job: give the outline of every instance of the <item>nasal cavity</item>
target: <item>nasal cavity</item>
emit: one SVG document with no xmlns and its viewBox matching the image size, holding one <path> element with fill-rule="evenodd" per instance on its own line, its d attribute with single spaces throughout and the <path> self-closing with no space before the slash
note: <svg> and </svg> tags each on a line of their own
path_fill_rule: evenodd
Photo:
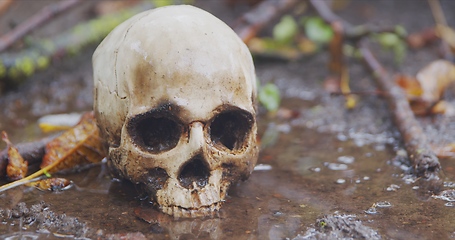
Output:
<svg viewBox="0 0 455 240">
<path fill-rule="evenodd" d="M 194 183 L 201 188 L 207 185 L 210 174 L 210 168 L 209 170 L 208 165 L 204 160 L 204 159 L 201 155 L 197 155 L 187 162 L 183 167 L 178 177 L 180 184 L 184 187 L 188 189 L 193 189 Z"/>
</svg>

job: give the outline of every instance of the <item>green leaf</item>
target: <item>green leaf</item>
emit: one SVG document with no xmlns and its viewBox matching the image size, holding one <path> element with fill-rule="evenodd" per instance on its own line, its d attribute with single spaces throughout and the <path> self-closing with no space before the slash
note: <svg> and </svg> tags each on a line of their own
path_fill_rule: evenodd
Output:
<svg viewBox="0 0 455 240">
<path fill-rule="evenodd" d="M 326 24 L 321 18 L 317 17 L 312 17 L 304 19 L 303 20 L 303 25 L 305 29 L 305 33 L 308 38 L 314 42 L 324 44 L 330 42 L 333 37 L 334 34 L 332 29 L 330 25 Z"/>
<path fill-rule="evenodd" d="M 392 48 L 396 45 L 400 43 L 401 40 L 400 39 L 395 33 L 381 33 L 376 36 L 377 41 L 384 47 L 387 48 Z"/>
<path fill-rule="evenodd" d="M 395 45 L 392 50 L 394 52 L 395 62 L 400 65 L 401 64 L 402 64 L 406 56 L 407 50 L 407 46 L 402 40 L 400 43 Z"/>
<path fill-rule="evenodd" d="M 394 29 L 396 34 L 400 36 L 401 37 L 406 37 L 408 35 L 406 29 L 401 25 L 396 25 Z"/>
<path fill-rule="evenodd" d="M 392 51 L 394 55 L 395 61 L 397 64 L 401 64 L 406 56 L 407 50 L 406 44 L 398 34 L 394 33 L 380 33 L 382 34 L 378 34 L 374 37 L 383 48 Z"/>
<path fill-rule="evenodd" d="M 273 31 L 273 38 L 278 41 L 284 43 L 288 43 L 293 39 L 296 34 L 298 30 L 298 26 L 293 17 L 289 15 L 286 15 L 281 18 L 281 20 L 278 24 L 274 26 Z"/>
<path fill-rule="evenodd" d="M 270 112 L 272 112 L 278 110 L 281 101 L 280 94 L 279 90 L 277 86 L 271 83 L 268 83 L 259 89 L 259 93 L 258 98 L 260 103 Z"/>
</svg>

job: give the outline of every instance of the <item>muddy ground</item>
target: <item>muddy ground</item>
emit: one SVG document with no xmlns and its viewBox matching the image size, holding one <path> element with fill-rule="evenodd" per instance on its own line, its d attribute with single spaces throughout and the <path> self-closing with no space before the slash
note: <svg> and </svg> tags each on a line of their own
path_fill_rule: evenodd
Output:
<svg viewBox="0 0 455 240">
<path fill-rule="evenodd" d="M 361 94 L 358 106 L 352 110 L 345 110 L 343 96 L 332 96 L 323 89 L 323 82 L 328 74 L 326 67 L 329 55 L 324 51 L 293 62 L 260 58 L 255 59 L 258 77 L 262 83 L 273 82 L 279 87 L 283 98 L 281 107 L 299 113 L 293 118 L 268 117 L 262 108 L 258 117 L 260 126 L 259 133 L 265 146 L 261 151 L 259 163 L 266 167 L 255 171 L 248 180 L 233 187 L 225 204 L 215 217 L 204 219 L 173 219 L 153 210 L 148 202 L 140 200 L 132 185 L 111 180 L 103 164 L 77 173 L 61 175 L 74 182 L 73 188 L 59 193 L 45 192 L 26 187 L 19 187 L 0 193 L 0 239 L 89 238 L 118 238 L 125 236 L 134 239 L 146 238 L 161 239 L 331 239 L 346 237 L 374 239 L 455 239 L 455 217 L 454 198 L 438 199 L 420 188 L 412 174 L 398 133 L 393 123 L 386 103 L 383 98 L 372 94 Z M 89 111 L 92 105 L 92 82 L 90 58 L 95 46 L 91 46 L 75 57 L 61 59 L 51 69 L 37 74 L 17 89 L 3 94 L 0 99 L 0 129 L 7 130 L 14 142 L 30 141 L 43 135 L 35 123 L 38 118 L 47 114 Z M 338 14 L 353 24 L 371 23 L 385 25 L 401 24 L 411 33 L 434 25 L 427 1 L 405 0 L 364 1 L 354 0 Z M 417 51 L 409 51 L 402 66 L 396 66 L 388 53 L 378 53 L 390 70 L 413 74 L 430 62 L 438 58 L 438 47 L 434 45 Z M 418 118 L 431 141 L 436 144 L 455 142 L 455 118 L 446 116 Z M 350 64 L 351 84 L 354 91 L 372 92 L 376 89 L 373 77 L 360 61 L 351 60 Z M 201 1 L 199 5 L 231 24 L 245 8 L 227 8 L 212 2 Z M 455 165 L 452 159 L 442 160 L 445 185 L 444 190 L 455 189 Z M 455 15 L 447 10 L 446 15 L 449 25 L 455 26 Z M 444 9 L 455 9 L 455 1 L 442 1 Z M 454 95 L 449 95 L 449 102 L 455 103 Z"/>
</svg>

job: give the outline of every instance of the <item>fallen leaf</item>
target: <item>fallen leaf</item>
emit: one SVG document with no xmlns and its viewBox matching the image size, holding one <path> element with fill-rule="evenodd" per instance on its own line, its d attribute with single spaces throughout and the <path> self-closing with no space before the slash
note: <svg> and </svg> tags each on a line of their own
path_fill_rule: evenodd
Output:
<svg viewBox="0 0 455 240">
<path fill-rule="evenodd" d="M 423 92 L 422 88 L 419 82 L 416 78 L 408 75 L 398 74 L 400 75 L 395 76 L 395 81 L 405 92 L 407 96 L 408 100 L 411 100 L 421 96 Z"/>
<path fill-rule="evenodd" d="M 47 191 L 58 192 L 69 189 L 72 185 L 72 182 L 64 178 L 47 178 L 49 179 L 44 179 L 28 183 L 26 186 L 31 186 L 43 191 Z"/>
<path fill-rule="evenodd" d="M 38 124 L 40 128 L 44 133 L 48 133 L 50 132 L 66 130 L 70 129 L 80 122 L 81 118 L 81 114 L 77 113 L 71 113 L 69 114 L 58 114 L 48 115 L 44 116 L 39 119 L 38 120 Z"/>
<path fill-rule="evenodd" d="M 455 158 L 455 143 L 451 143 L 444 146 L 432 146 L 432 149 L 436 154 L 438 158 Z"/>
<path fill-rule="evenodd" d="M 397 75 L 395 78 L 396 83 L 405 91 L 411 107 L 415 115 L 438 114 L 447 114 L 448 112 L 452 112 L 453 107 L 448 103 L 441 100 L 445 91 L 451 84 L 455 83 L 455 65 L 450 62 L 443 60 L 438 60 L 431 63 L 419 71 L 416 78 L 405 75 Z"/>
<path fill-rule="evenodd" d="M 98 15 L 102 15 L 111 14 L 135 5 L 140 1 L 136 0 L 129 0 L 127 1 L 102 1 L 98 3 L 95 7 L 95 11 Z"/>
<path fill-rule="evenodd" d="M 277 41 L 271 38 L 253 38 L 249 41 L 248 46 L 253 55 L 260 55 L 266 57 L 276 58 L 281 59 L 291 60 L 299 58 L 302 54 L 299 49 L 294 47 L 289 44 L 284 44 Z"/>
<path fill-rule="evenodd" d="M 422 88 L 422 93 L 421 97 L 423 101 L 434 104 L 441 99 L 443 94 L 445 90 L 450 84 L 455 82 L 455 65 L 449 61 L 443 60 L 437 60 L 427 65 L 424 69 L 420 70 L 416 77 Z"/>
<path fill-rule="evenodd" d="M 450 103 L 449 103 L 446 101 L 440 100 L 442 101 L 438 101 L 431 109 L 431 114 L 446 114 L 451 107 Z"/>
<path fill-rule="evenodd" d="M 310 18 L 305 18 L 300 21 L 303 25 L 305 29 L 305 33 L 308 38 L 313 41 L 317 43 L 324 44 L 329 43 L 332 38 L 334 34 L 332 29 L 330 25 L 326 24 L 322 18 L 318 17 L 308 17 Z"/>
<path fill-rule="evenodd" d="M 427 28 L 429 29 L 424 29 L 423 31 L 407 35 L 406 41 L 411 48 L 418 49 L 430 44 L 434 42 L 438 39 L 434 28 Z"/>
<path fill-rule="evenodd" d="M 374 39 L 381 45 L 384 50 L 389 50 L 389 51 L 393 52 L 396 64 L 401 64 L 403 61 L 406 55 L 407 49 L 407 45 L 402 38 L 401 34 L 395 31 L 396 32 L 387 32 L 376 34 L 374 35 Z"/>
<path fill-rule="evenodd" d="M 80 123 L 53 140 L 46 145 L 46 153 L 41 164 L 41 168 L 51 165 L 56 165 L 47 171 L 54 172 L 65 169 L 70 169 L 83 164 L 100 162 L 104 158 L 106 154 L 103 147 L 103 142 L 99 136 L 99 131 L 92 112 L 83 116 Z"/>
<path fill-rule="evenodd" d="M 268 83 L 261 87 L 260 86 L 258 97 L 260 103 L 270 112 L 276 112 L 278 109 L 281 101 L 280 92 L 278 88 L 275 84 L 271 83 Z"/>
<path fill-rule="evenodd" d="M 43 159 L 40 170 L 31 174 L 26 177 L 10 183 L 0 186 L 0 192 L 16 187 L 20 185 L 35 181 L 33 179 L 49 172 L 54 172 L 65 169 L 71 169 L 82 164 L 99 162 L 108 154 L 104 151 L 103 142 L 99 136 L 99 130 L 96 124 L 93 112 L 91 112 L 82 116 L 80 123 L 71 129 L 65 132 L 60 136 L 54 139 L 46 145 L 46 153 Z"/>
<path fill-rule="evenodd" d="M 273 38 L 279 42 L 285 43 L 289 43 L 294 38 L 298 31 L 298 26 L 295 20 L 292 16 L 288 15 L 284 15 L 286 16 L 283 16 L 278 24 L 274 26 L 273 31 Z"/>
<path fill-rule="evenodd" d="M 7 144 L 8 164 L 6 170 L 8 178 L 12 180 L 16 180 L 24 178 L 26 176 L 28 168 L 28 163 L 22 157 L 19 153 L 17 148 L 11 143 L 6 132 L 2 130 L 2 140 Z"/>
</svg>

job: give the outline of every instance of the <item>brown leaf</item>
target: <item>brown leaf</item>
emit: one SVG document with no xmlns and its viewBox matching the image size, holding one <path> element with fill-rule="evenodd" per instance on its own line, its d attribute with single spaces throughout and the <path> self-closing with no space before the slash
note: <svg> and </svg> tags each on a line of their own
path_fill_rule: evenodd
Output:
<svg viewBox="0 0 455 240">
<path fill-rule="evenodd" d="M 129 7 L 136 5 L 136 4 L 141 1 L 135 0 L 131 0 L 127 1 L 102 1 L 98 3 L 95 7 L 95 12 L 99 15 L 104 15 L 114 13 Z"/>
<path fill-rule="evenodd" d="M 418 49 L 430 44 L 436 41 L 439 38 L 436 36 L 436 32 L 434 28 L 429 28 L 419 32 L 410 34 L 406 39 L 408 44 L 411 48 Z"/>
<path fill-rule="evenodd" d="M 28 168 L 28 163 L 22 157 L 19 153 L 17 148 L 11 143 L 6 132 L 2 130 L 2 139 L 7 145 L 8 164 L 6 170 L 8 178 L 12 180 L 16 180 L 24 178 L 26 176 Z"/>
<path fill-rule="evenodd" d="M 34 187 L 40 190 L 44 191 L 48 191 L 59 192 L 70 188 L 72 184 L 72 182 L 64 178 L 47 178 L 49 179 L 45 179 L 36 181 L 26 184 L 28 186 Z"/>
<path fill-rule="evenodd" d="M 48 171 L 50 172 L 54 172 L 65 169 L 70 169 L 88 163 L 95 163 L 101 161 L 106 155 L 103 146 L 103 142 L 99 136 L 99 130 L 97 126 L 92 112 L 83 116 L 80 123 L 53 140 L 46 145 L 46 152 L 41 165 L 41 169 L 51 164 L 55 164 L 57 165 Z"/>
<path fill-rule="evenodd" d="M 455 143 L 451 143 L 444 146 L 432 146 L 433 151 L 434 151 L 439 158 L 454 158 L 455 160 Z"/>
<path fill-rule="evenodd" d="M 436 60 L 418 72 L 417 77 L 416 77 L 422 88 L 422 100 L 431 104 L 434 104 L 441 99 L 443 94 L 445 90 L 450 84 L 455 82 L 455 65 L 449 61 L 443 60 Z"/>
<path fill-rule="evenodd" d="M 417 79 L 411 76 L 407 75 L 400 74 L 396 76 L 395 77 L 395 81 L 405 92 L 409 100 L 413 99 L 422 95 L 423 91 L 419 82 Z"/>
<path fill-rule="evenodd" d="M 404 90 L 410 102 L 411 108 L 415 115 L 438 114 L 444 114 L 449 107 L 447 103 L 441 101 L 443 94 L 450 84 L 455 83 L 455 66 L 450 62 L 443 60 L 438 60 L 431 63 L 427 66 L 419 71 L 416 78 L 405 75 L 397 75 L 395 78 L 396 83 Z"/>
</svg>

